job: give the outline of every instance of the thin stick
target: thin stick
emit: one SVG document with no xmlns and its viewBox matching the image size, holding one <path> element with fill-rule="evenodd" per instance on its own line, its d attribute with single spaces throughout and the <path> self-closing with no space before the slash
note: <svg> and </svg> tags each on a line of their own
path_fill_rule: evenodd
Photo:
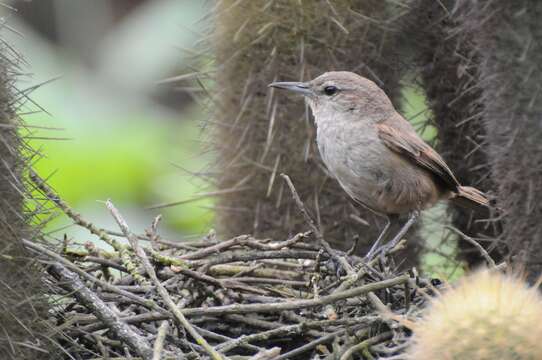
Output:
<svg viewBox="0 0 542 360">
<path fill-rule="evenodd" d="M 274 348 L 261 350 L 260 352 L 253 356 L 248 359 L 250 360 L 269 360 L 274 359 L 280 354 L 281 350 L 281 348 L 277 347 L 272 347 Z"/>
<path fill-rule="evenodd" d="M 446 228 L 454 232 L 460 236 L 463 240 L 465 240 L 477 248 L 486 261 L 490 267 L 490 268 L 494 268 L 496 267 L 496 263 L 495 262 L 484 248 L 476 241 L 472 238 L 462 232 L 458 229 L 454 227 L 450 226 L 446 226 Z"/>
<path fill-rule="evenodd" d="M 169 309 L 173 314 L 175 319 L 181 324 L 196 341 L 200 345 L 204 348 L 207 353 L 215 360 L 221 360 L 223 359 L 222 355 L 217 352 L 194 328 L 179 309 L 169 294 L 166 288 L 160 282 L 153 267 L 144 250 L 139 246 L 137 237 L 131 232 L 127 224 L 119 212 L 114 206 L 112 202 L 109 199 L 106 203 L 106 205 L 125 236 L 128 240 L 134 251 L 141 261 L 145 270 L 153 283 L 157 286 L 157 290 Z"/>
<path fill-rule="evenodd" d="M 152 360 L 160 360 L 164 345 L 164 342 L 169 328 L 169 324 L 167 320 L 166 320 L 161 323 L 161 324 L 158 330 L 158 333 L 154 343 L 153 350 L 153 355 Z"/>
<path fill-rule="evenodd" d="M 68 291 L 82 304 L 87 308 L 120 339 L 127 344 L 139 354 L 144 360 L 148 360 L 152 359 L 153 353 L 152 349 L 145 339 L 132 330 L 130 326 L 120 319 L 118 315 L 93 292 L 87 288 L 76 274 L 70 271 L 60 264 L 54 264 L 49 267 L 49 271 L 60 280 L 59 285 L 63 287 Z"/>
<path fill-rule="evenodd" d="M 264 313 L 301 309 L 330 304 L 342 300 L 367 294 L 369 292 L 391 287 L 405 282 L 409 280 L 408 274 L 394 278 L 368 284 L 348 290 L 321 297 L 318 299 L 314 299 L 258 304 L 238 304 L 209 307 L 205 307 L 189 308 L 181 310 L 185 316 L 203 316 L 205 315 L 212 316 L 228 314 L 246 314 L 259 312 Z M 132 319 L 139 321 L 147 317 L 153 321 L 166 319 L 157 313 L 148 313 L 143 315 L 133 316 Z"/>
<path fill-rule="evenodd" d="M 296 259 L 308 259 L 315 260 L 317 257 L 317 253 L 313 251 L 299 250 L 284 249 L 282 250 L 259 251 L 235 250 L 220 254 L 216 256 L 204 259 L 190 261 L 188 264 L 195 267 L 204 265 L 209 267 L 215 265 L 243 261 L 251 261 L 261 259 L 285 259 L 289 258 Z"/>
<path fill-rule="evenodd" d="M 335 250 L 333 250 L 329 244 L 324 238 L 322 233 L 308 213 L 295 188 L 291 180 L 287 174 L 281 173 L 280 175 L 286 182 L 292 194 L 292 196 L 296 204 L 303 216 L 305 220 L 310 227 L 313 232 L 320 243 L 332 258 L 342 265 L 345 270 L 349 275 L 354 273 L 352 266 L 347 262 L 345 258 L 338 255 Z"/>
<path fill-rule="evenodd" d="M 197 251 L 188 254 L 182 255 L 178 258 L 188 260 L 195 260 L 203 258 L 209 255 L 222 253 L 225 250 L 235 246 L 247 246 L 262 250 L 279 250 L 283 248 L 287 248 L 301 240 L 309 236 L 311 232 L 297 233 L 295 236 L 287 240 L 277 243 L 269 244 L 265 244 L 247 235 L 242 235 L 226 241 L 220 242 L 219 243 Z"/>
<path fill-rule="evenodd" d="M 120 289 L 117 287 L 95 277 L 82 270 L 70 261 L 50 250 L 49 250 L 42 246 L 27 240 L 23 238 L 23 244 L 27 247 L 31 249 L 49 257 L 83 277 L 92 283 L 95 283 L 104 289 L 128 298 L 141 305 L 148 308 L 161 311 L 166 311 L 162 309 L 151 300 L 136 295 L 130 292 Z"/>
<path fill-rule="evenodd" d="M 342 281 L 339 286 L 334 289 L 333 292 L 338 292 L 346 290 L 351 287 L 360 279 L 367 274 L 368 270 L 372 268 L 380 259 L 372 259 L 366 264 L 353 274 L 352 274 Z M 400 250 L 401 242 L 388 253 L 390 254 Z"/>
<path fill-rule="evenodd" d="M 385 332 L 380 334 L 363 341 L 349 348 L 340 358 L 340 360 L 347 360 L 351 358 L 354 353 L 360 351 L 385 340 L 389 339 L 393 336 L 393 332 Z"/>
<path fill-rule="evenodd" d="M 279 360 L 288 359 L 305 352 L 310 350 L 321 344 L 331 341 L 338 336 L 346 332 L 346 329 L 341 329 L 325 336 L 321 337 L 306 344 L 291 351 L 274 358 L 274 360 Z"/>
<path fill-rule="evenodd" d="M 223 345 L 227 342 L 231 342 L 236 340 L 234 339 L 205 329 L 194 325 L 194 326 L 200 333 L 209 338 L 225 342 L 218 346 L 217 345 L 217 349 L 221 351 L 220 352 L 225 354 L 227 351 L 220 347 Z M 256 353 L 262 350 L 262 348 L 257 346 L 246 343 L 242 343 L 244 344 L 240 344 L 240 346 L 246 349 L 256 352 Z"/>
<path fill-rule="evenodd" d="M 398 277 L 360 286 L 346 291 L 335 293 L 315 299 L 291 301 L 273 303 L 257 304 L 238 304 L 210 307 L 203 307 L 189 308 L 180 310 L 183 315 L 195 317 L 200 316 L 213 316 L 235 314 L 264 313 L 274 313 L 287 310 L 295 310 L 331 304 L 341 300 L 364 295 L 369 292 L 391 287 L 404 283 L 409 280 L 408 275 L 403 275 Z M 122 319 L 128 323 L 133 323 L 148 322 L 168 319 L 173 317 L 169 313 L 149 312 L 143 314 L 131 316 Z M 98 325 L 91 330 L 96 331 L 102 328 Z"/>
<path fill-rule="evenodd" d="M 290 336 L 300 334 L 307 329 L 322 327 L 326 325 L 332 325 L 336 324 L 345 325 L 358 325 L 368 321 L 368 319 L 374 321 L 376 318 L 370 318 L 363 318 L 337 320 L 325 320 L 304 322 L 302 323 L 290 325 L 286 325 L 273 329 L 249 335 L 242 336 L 236 339 L 233 339 L 219 346 L 220 350 L 224 352 L 228 351 L 238 346 L 255 341 L 265 341 L 274 337 L 285 336 L 292 337 Z"/>
<path fill-rule="evenodd" d="M 30 169 L 29 177 L 34 184 L 47 198 L 53 202 L 70 218 L 74 221 L 74 223 L 88 230 L 92 234 L 98 236 L 103 241 L 118 251 L 122 250 L 123 245 L 113 238 L 104 230 L 99 228 L 82 218 L 81 214 L 75 211 L 52 190 L 39 175 Z"/>
<path fill-rule="evenodd" d="M 185 255 L 180 256 L 181 259 L 190 260 L 195 260 L 199 259 L 204 258 L 208 255 L 213 254 L 219 254 L 225 250 L 233 246 L 237 245 L 250 238 L 250 235 L 241 235 L 232 239 L 214 244 L 216 245 L 209 246 L 200 250 L 189 253 Z"/>
<path fill-rule="evenodd" d="M 378 298 L 374 292 L 370 292 L 366 295 L 368 299 L 374 307 L 378 310 L 378 312 L 386 314 L 390 312 L 390 309 Z"/>
<path fill-rule="evenodd" d="M 188 316 L 205 315 L 232 314 L 243 314 L 257 312 L 271 312 L 300 309 L 330 304 L 345 299 L 359 296 L 367 294 L 368 292 L 390 287 L 403 283 L 409 279 L 408 275 L 403 275 L 398 277 L 368 284 L 348 290 L 314 299 L 262 304 L 251 304 L 241 305 L 237 304 L 204 308 L 196 308 L 184 309 L 183 313 Z"/>
</svg>

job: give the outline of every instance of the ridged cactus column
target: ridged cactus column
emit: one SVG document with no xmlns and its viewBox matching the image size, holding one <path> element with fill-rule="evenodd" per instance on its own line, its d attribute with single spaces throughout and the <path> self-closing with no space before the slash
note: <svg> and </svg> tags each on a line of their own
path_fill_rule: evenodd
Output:
<svg viewBox="0 0 542 360">
<path fill-rule="evenodd" d="M 480 87 L 483 92 L 483 115 L 492 175 L 496 185 L 498 205 L 502 208 L 503 230 L 501 238 L 514 261 L 524 265 L 532 280 L 536 280 L 542 271 L 542 221 L 542 203 L 540 195 L 542 191 L 542 127 L 541 123 L 542 115 L 542 41 L 542 2 L 533 0 L 507 1 L 465 1 L 458 2 L 457 10 L 462 16 L 461 30 L 474 35 L 474 40 L 481 57 Z"/>
<path fill-rule="evenodd" d="M 218 150 L 217 169 L 217 184 L 222 193 L 218 201 L 218 222 L 221 234 L 227 236 L 250 232 L 262 237 L 282 238 L 306 228 L 279 173 L 285 173 L 290 176 L 311 214 L 322 227 L 326 239 L 339 248 L 349 248 L 353 234 L 358 233 L 365 244 L 373 242 L 379 229 L 374 226 L 375 216 L 355 206 L 337 183 L 327 175 L 315 146 L 315 130 L 302 99 L 289 98 L 266 87 L 271 82 L 308 80 L 330 70 L 347 70 L 363 74 L 380 84 L 397 104 L 399 91 L 398 83 L 400 75 L 391 53 L 395 44 L 386 22 L 391 17 L 385 2 L 372 0 L 304 1 L 279 0 L 275 1 L 241 1 L 227 0 L 220 2 L 216 15 L 217 24 L 214 37 L 217 60 L 216 90 L 217 115 L 213 125 L 213 140 Z M 371 226 L 363 225 L 359 218 L 367 221 Z"/>
<path fill-rule="evenodd" d="M 481 57 L 473 39 L 474 32 L 461 32 L 459 17 L 462 9 L 453 12 L 456 1 L 415 0 L 411 2 L 412 9 L 407 21 L 408 25 L 404 34 L 406 42 L 412 44 L 411 48 L 415 49 L 414 60 L 419 69 L 429 108 L 432 112 L 431 124 L 438 128 L 436 147 L 462 183 L 477 187 L 493 198 L 495 186 L 491 176 L 491 168 L 487 154 L 487 142 L 483 119 L 483 100 L 480 85 L 480 67 Z M 492 255 L 498 257 L 494 240 L 498 237 L 501 225 L 494 221 L 487 221 L 491 216 L 490 212 L 480 211 L 476 213 L 468 209 L 450 205 L 452 224 L 463 232 L 471 236 L 484 239 L 483 246 L 493 250 Z M 466 242 L 460 242 L 461 256 L 473 265 L 481 261 L 478 251 Z"/>
</svg>

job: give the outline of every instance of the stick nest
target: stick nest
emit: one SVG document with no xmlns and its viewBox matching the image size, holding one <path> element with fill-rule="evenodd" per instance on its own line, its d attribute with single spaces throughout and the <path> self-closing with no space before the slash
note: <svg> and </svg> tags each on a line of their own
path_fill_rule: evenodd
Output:
<svg viewBox="0 0 542 360">
<path fill-rule="evenodd" d="M 50 199 L 79 226 L 84 227 L 113 249 L 106 251 L 90 242 L 83 246 L 64 241 L 60 249 L 47 248 L 33 241 L 25 241 L 27 248 L 39 254 L 47 271 L 51 301 L 54 305 L 50 315 L 61 350 L 58 357 L 81 359 L 176 359 L 180 358 L 245 359 L 279 359 L 294 358 L 349 359 L 354 355 L 369 359 L 392 357 L 404 350 L 410 331 L 395 320 L 402 315 L 416 316 L 424 306 L 433 285 L 417 276 L 415 270 L 405 273 L 398 272 L 391 255 L 402 247 L 405 243 L 369 261 L 330 249 L 304 209 L 289 179 L 285 176 L 310 230 L 285 239 L 257 239 L 249 235 L 242 235 L 220 242 L 212 232 L 199 241 L 179 242 L 164 239 L 157 232 L 159 217 L 154 220 L 145 234 L 134 234 L 120 213 L 110 201 L 105 204 L 119 226 L 120 232 L 104 230 L 87 221 L 68 206 L 35 174 L 31 174 L 31 179 L 46 198 Z"/>
</svg>

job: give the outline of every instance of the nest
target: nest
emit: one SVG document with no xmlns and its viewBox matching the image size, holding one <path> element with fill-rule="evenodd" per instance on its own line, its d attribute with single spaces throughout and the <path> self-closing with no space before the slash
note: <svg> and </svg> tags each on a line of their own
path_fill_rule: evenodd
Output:
<svg viewBox="0 0 542 360">
<path fill-rule="evenodd" d="M 111 247 L 113 251 L 106 251 L 90 243 L 82 247 L 65 240 L 61 249 L 56 251 L 34 242 L 25 241 L 26 247 L 40 256 L 46 269 L 54 305 L 51 315 L 57 343 L 63 348 L 58 357 L 82 359 L 107 359 L 124 358 L 155 359 L 202 358 L 223 359 L 349 358 L 360 353 L 364 358 L 391 357 L 405 350 L 410 331 L 397 320 L 403 315 L 416 316 L 425 305 L 427 294 L 431 292 L 432 284 L 416 275 L 415 271 L 399 273 L 391 255 L 403 248 L 404 242 L 389 251 L 377 251 L 378 257 L 367 261 L 349 254 L 331 249 L 308 214 L 288 177 L 284 176 L 309 230 L 284 240 L 257 239 L 245 234 L 225 241 L 218 241 L 213 233 L 198 241 L 180 242 L 163 239 L 157 232 L 160 216 L 155 219 L 145 234 L 137 235 L 133 233 L 117 208 L 109 200 L 106 205 L 119 226 L 120 232 L 108 231 L 97 227 L 75 212 L 50 189 L 36 174 L 32 173 L 31 179 L 46 198 L 51 200 L 78 225 L 87 229 Z"/>
</svg>

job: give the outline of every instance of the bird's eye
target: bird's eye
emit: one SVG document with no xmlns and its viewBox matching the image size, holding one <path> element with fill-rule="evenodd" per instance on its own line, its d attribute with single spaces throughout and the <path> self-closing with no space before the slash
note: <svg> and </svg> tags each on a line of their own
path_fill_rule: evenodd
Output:
<svg viewBox="0 0 542 360">
<path fill-rule="evenodd" d="M 324 94 L 328 96 L 331 96 L 338 92 L 338 88 L 334 86 L 326 86 L 324 89 Z"/>
</svg>

